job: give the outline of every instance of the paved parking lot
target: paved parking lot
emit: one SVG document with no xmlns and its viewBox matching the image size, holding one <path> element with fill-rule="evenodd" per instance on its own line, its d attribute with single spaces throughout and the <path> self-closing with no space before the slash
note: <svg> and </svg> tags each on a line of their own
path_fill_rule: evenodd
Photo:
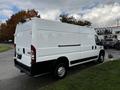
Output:
<svg viewBox="0 0 120 90">
<path fill-rule="evenodd" d="M 117 59 L 120 58 L 120 50 L 111 49 L 107 49 L 105 50 L 106 52 L 105 59 L 106 61 L 110 60 L 108 57 L 109 53 L 110 54 L 113 56 L 113 59 Z"/>
</svg>

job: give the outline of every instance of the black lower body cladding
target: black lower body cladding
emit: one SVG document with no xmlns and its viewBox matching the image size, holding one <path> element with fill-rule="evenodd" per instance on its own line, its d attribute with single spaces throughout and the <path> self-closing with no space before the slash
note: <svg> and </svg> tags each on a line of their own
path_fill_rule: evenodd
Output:
<svg viewBox="0 0 120 90">
<path fill-rule="evenodd" d="M 54 66 L 55 66 L 55 61 L 57 60 L 48 60 L 50 61 L 37 62 L 37 63 L 32 65 L 31 69 L 31 73 L 32 75 L 36 75 L 48 72 L 51 72 L 52 71 Z"/>
<path fill-rule="evenodd" d="M 38 75 L 43 73 L 50 72 L 53 68 L 56 60 L 52 60 L 48 61 L 38 62 L 32 65 L 30 66 L 32 67 L 29 67 L 23 64 L 16 60 L 14 60 L 15 64 L 16 67 L 28 74 L 32 76 Z"/>
</svg>

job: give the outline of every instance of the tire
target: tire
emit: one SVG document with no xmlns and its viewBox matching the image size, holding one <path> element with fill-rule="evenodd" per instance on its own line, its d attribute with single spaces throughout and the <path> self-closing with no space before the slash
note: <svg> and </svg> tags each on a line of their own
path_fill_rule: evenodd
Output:
<svg viewBox="0 0 120 90">
<path fill-rule="evenodd" d="M 104 46 L 104 49 L 107 49 L 107 46 Z"/>
<path fill-rule="evenodd" d="M 24 73 L 24 71 L 22 70 L 20 70 L 20 73 Z"/>
<path fill-rule="evenodd" d="M 104 61 L 104 55 L 105 54 L 101 53 L 100 52 L 99 57 L 97 61 L 99 63 L 103 63 Z"/>
<path fill-rule="evenodd" d="M 67 73 L 67 69 L 65 65 L 66 64 L 60 63 L 58 64 L 57 64 L 53 72 L 54 76 L 54 78 L 59 79 L 61 79 L 65 77 Z"/>
</svg>

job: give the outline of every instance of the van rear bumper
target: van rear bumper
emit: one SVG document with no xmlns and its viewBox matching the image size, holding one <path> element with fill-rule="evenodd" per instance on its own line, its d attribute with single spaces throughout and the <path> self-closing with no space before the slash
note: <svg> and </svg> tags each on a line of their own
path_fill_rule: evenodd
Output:
<svg viewBox="0 0 120 90">
<path fill-rule="evenodd" d="M 33 76 L 41 74 L 48 72 L 50 72 L 52 70 L 55 60 L 47 61 L 35 63 L 36 64 L 31 65 L 31 67 L 28 67 L 28 66 L 21 63 L 22 62 L 17 61 L 17 59 L 14 59 L 15 66 L 26 73 L 31 76 Z"/>
<path fill-rule="evenodd" d="M 15 66 L 21 70 L 22 71 L 23 71 L 29 75 L 31 75 L 31 67 L 27 67 L 29 66 L 23 64 L 18 61 L 16 60 L 18 59 L 14 59 Z"/>
</svg>

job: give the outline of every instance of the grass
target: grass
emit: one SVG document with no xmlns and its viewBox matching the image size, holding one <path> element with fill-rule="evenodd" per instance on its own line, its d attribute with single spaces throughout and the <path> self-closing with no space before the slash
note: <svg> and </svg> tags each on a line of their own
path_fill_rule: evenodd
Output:
<svg viewBox="0 0 120 90">
<path fill-rule="evenodd" d="M 75 74 L 69 75 L 65 78 L 61 80 L 56 81 L 56 82 L 41 88 L 38 90 L 120 90 L 120 60 L 114 60 L 116 61 L 112 61 L 97 65 L 94 66 L 86 69 L 82 70 L 79 72 Z"/>
<path fill-rule="evenodd" d="M 0 52 L 4 52 L 11 49 L 11 47 L 7 45 L 1 44 L 0 45 Z"/>
</svg>

